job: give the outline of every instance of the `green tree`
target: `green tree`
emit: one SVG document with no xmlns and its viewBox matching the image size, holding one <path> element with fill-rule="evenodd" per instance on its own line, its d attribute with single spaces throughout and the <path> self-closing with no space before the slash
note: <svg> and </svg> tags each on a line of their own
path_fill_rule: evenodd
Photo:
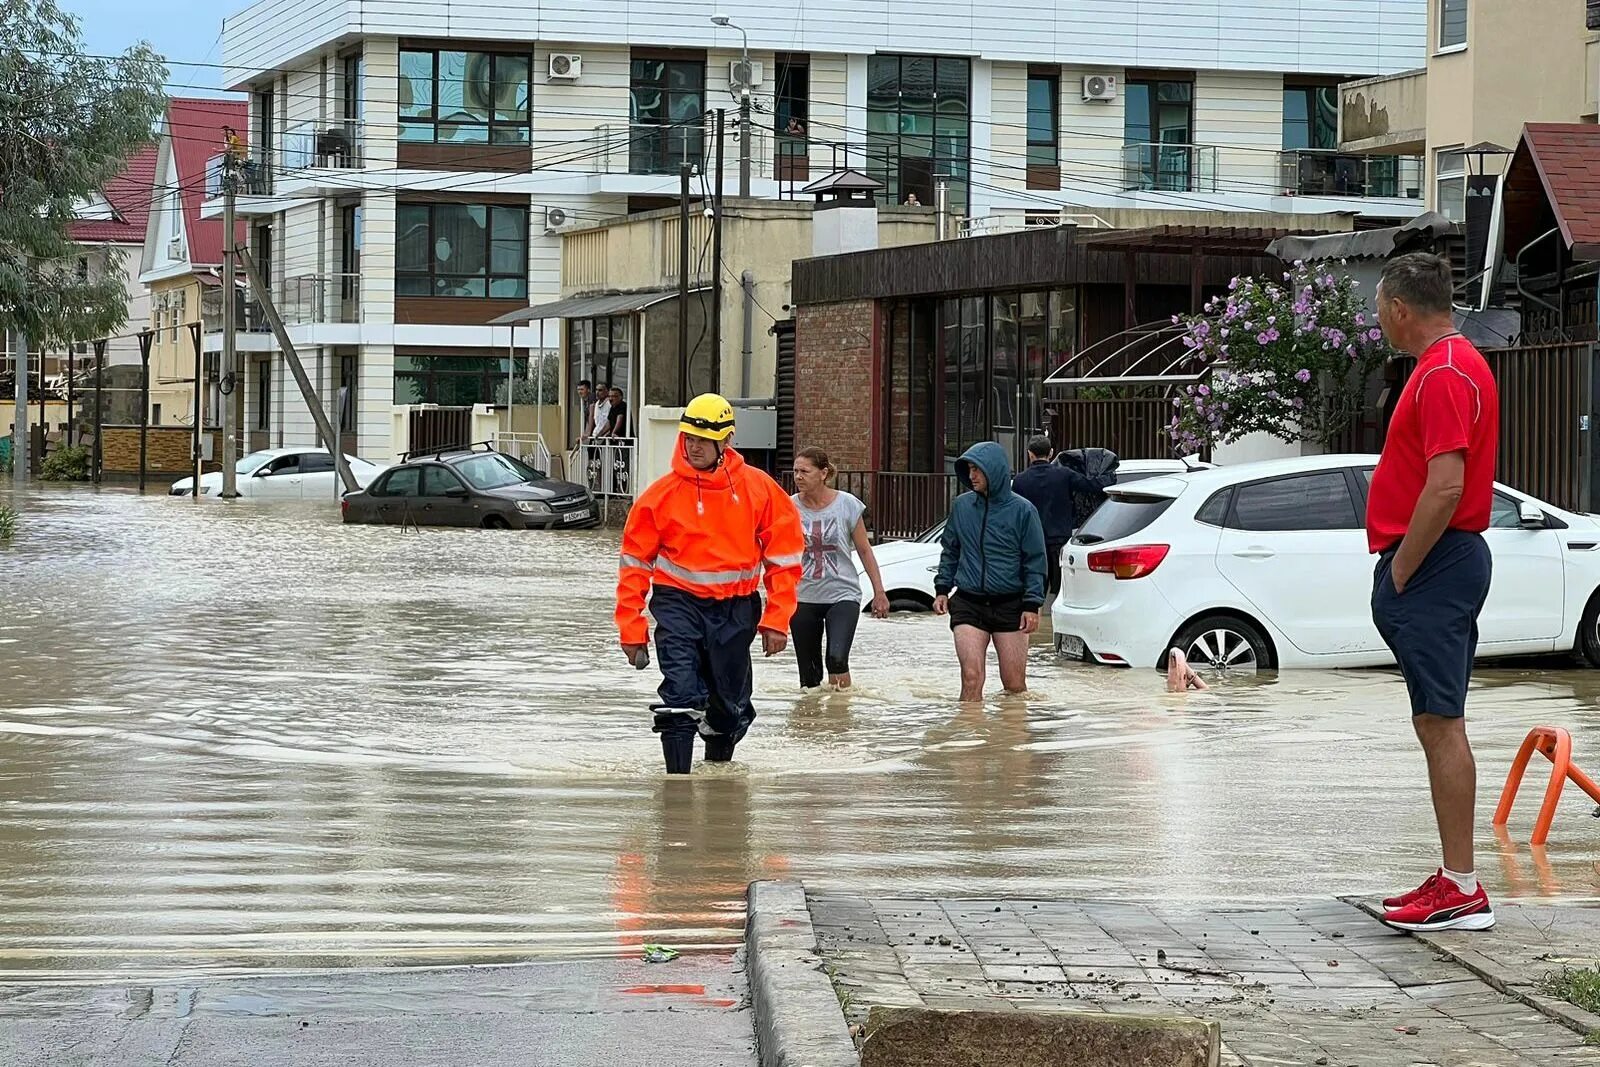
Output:
<svg viewBox="0 0 1600 1067">
<path fill-rule="evenodd" d="M 154 126 L 165 107 L 166 65 L 142 42 L 115 58 L 85 55 L 79 22 L 49 0 L 0 0 L 0 331 L 22 328 L 36 347 L 63 345 L 116 333 L 126 320 L 126 297 L 119 250 L 107 249 L 106 269 L 81 278 L 69 227 L 79 209 L 117 175 L 132 152 L 154 140 Z"/>
</svg>

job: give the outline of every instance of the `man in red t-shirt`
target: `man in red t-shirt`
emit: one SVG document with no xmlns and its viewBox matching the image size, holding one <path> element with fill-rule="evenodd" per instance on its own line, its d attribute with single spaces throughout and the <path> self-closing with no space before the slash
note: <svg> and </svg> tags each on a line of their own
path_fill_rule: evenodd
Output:
<svg viewBox="0 0 1600 1067">
<path fill-rule="evenodd" d="M 1410 698 L 1414 729 L 1426 753 L 1435 812 L 1443 848 L 1443 866 L 1416 890 L 1385 901 L 1385 923 L 1404 930 L 1489 930 L 1495 920 L 1487 895 L 1474 874 L 1473 841 L 1476 770 L 1464 723 L 1466 694 L 1478 638 L 1477 620 L 1489 592 L 1492 556 L 1480 532 L 1489 526 L 1498 438 L 1499 404 L 1497 386 L 1483 357 L 1453 326 L 1451 269 L 1446 259 L 1421 253 L 1396 257 L 1385 266 L 1376 299 L 1381 329 L 1393 347 L 1416 356 L 1418 362 L 1396 405 L 1369 492 L 1367 530 L 1370 550 L 1379 555 L 1372 598 L 1373 620 L 1402 670 Z"/>
</svg>

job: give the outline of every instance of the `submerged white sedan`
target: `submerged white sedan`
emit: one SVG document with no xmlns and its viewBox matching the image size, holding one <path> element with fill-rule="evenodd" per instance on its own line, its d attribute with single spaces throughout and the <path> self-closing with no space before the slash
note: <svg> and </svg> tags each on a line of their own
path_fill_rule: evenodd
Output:
<svg viewBox="0 0 1600 1067">
<path fill-rule="evenodd" d="M 1117 486 L 1062 551 L 1062 587 L 1051 609 L 1057 650 L 1104 664 L 1157 667 L 1176 646 L 1197 666 L 1239 672 L 1270 668 L 1382 666 L 1394 661 L 1371 619 L 1370 604 L 1375 558 L 1369 554 L 1364 526 L 1367 487 L 1378 456 L 1336 454 L 1252 463 Z M 1573 651 L 1600 668 L 1600 519 L 1566 511 L 1497 483 L 1486 540 L 1493 555 L 1490 595 L 1480 618 L 1478 655 L 1484 658 Z"/>
<path fill-rule="evenodd" d="M 941 521 L 911 540 L 886 542 L 873 547 L 892 611 L 930 611 L 935 597 L 934 582 L 941 554 L 940 538 L 945 524 Z M 1210 465 L 1174 460 L 1123 460 L 1116 469 L 1119 483 L 1124 485 L 1159 476 L 1179 476 Z M 871 607 L 872 589 L 859 558 L 855 562 L 862 590 L 863 611 Z"/>
<path fill-rule="evenodd" d="M 278 500 L 300 500 L 337 502 L 344 491 L 336 473 L 332 455 L 324 448 L 289 447 L 253 452 L 236 462 L 236 483 L 240 496 Z M 364 488 L 385 468 L 346 454 L 346 460 L 359 487 Z M 200 495 L 218 496 L 222 489 L 222 472 L 216 471 L 203 474 L 200 481 Z M 174 496 L 190 496 L 193 492 L 193 476 L 174 481 L 169 492 Z"/>
</svg>

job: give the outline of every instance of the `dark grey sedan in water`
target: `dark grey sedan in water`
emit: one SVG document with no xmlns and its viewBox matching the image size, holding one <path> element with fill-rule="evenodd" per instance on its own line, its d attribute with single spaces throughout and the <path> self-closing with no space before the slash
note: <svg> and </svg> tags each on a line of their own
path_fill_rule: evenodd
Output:
<svg viewBox="0 0 1600 1067">
<path fill-rule="evenodd" d="M 587 487 L 555 478 L 496 450 L 464 450 L 414 457 L 374 478 L 367 489 L 349 493 L 341 499 L 345 523 L 400 524 L 496 528 L 584 528 L 599 524 L 600 510 Z"/>
</svg>

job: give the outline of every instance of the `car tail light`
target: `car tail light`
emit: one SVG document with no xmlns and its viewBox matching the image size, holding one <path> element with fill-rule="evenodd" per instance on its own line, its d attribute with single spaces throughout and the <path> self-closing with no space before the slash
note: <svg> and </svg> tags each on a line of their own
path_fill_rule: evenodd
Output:
<svg viewBox="0 0 1600 1067">
<path fill-rule="evenodd" d="M 349 500 L 348 496 L 341 496 L 340 503 L 342 514 L 347 515 L 349 510 Z"/>
<path fill-rule="evenodd" d="M 1167 556 L 1171 546 L 1162 544 L 1121 547 L 1090 553 L 1087 558 L 1087 565 L 1090 571 L 1113 574 L 1117 580 L 1130 580 L 1145 576 L 1153 572 Z"/>
</svg>

